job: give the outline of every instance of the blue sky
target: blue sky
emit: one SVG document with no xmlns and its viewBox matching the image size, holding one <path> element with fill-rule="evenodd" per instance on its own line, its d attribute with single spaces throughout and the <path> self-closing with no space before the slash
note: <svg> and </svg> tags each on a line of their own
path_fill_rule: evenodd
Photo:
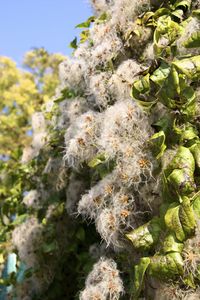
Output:
<svg viewBox="0 0 200 300">
<path fill-rule="evenodd" d="M 68 45 L 80 31 L 74 28 L 77 24 L 82 22 L 92 15 L 92 11 L 89 4 L 89 0 L 0 0 L 0 4 L 1 8 L 0 13 L 0 35 L 1 39 L 0 48 L 0 55 L 8 56 L 15 60 L 19 64 L 21 63 L 24 53 L 34 47 L 45 47 L 50 52 L 59 52 L 65 54 L 70 54 L 71 50 Z"/>
</svg>

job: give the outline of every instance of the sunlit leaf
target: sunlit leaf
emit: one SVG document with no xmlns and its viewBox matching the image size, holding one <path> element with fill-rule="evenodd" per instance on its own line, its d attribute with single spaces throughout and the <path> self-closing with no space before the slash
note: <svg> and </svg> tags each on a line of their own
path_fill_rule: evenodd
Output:
<svg viewBox="0 0 200 300">
<path fill-rule="evenodd" d="M 147 250 L 151 248 L 153 244 L 155 244 L 158 240 L 161 230 L 162 230 L 161 225 L 160 219 L 155 217 L 149 222 L 135 229 L 126 235 L 127 238 L 132 242 L 134 247 L 137 249 Z"/>
<path fill-rule="evenodd" d="M 150 262 L 148 270 L 150 275 L 156 277 L 160 279 L 174 279 L 178 274 L 179 276 L 183 274 L 183 260 L 181 254 L 177 252 L 173 252 L 165 255 L 156 255 L 151 258 L 151 262 Z"/>
<path fill-rule="evenodd" d="M 183 7 L 185 9 L 189 9 L 191 5 L 192 1 L 193 0 L 178 0 L 174 3 L 173 8 L 175 9 Z"/>
<path fill-rule="evenodd" d="M 173 233 L 172 233 L 168 235 L 165 239 L 163 243 L 163 249 L 164 253 L 168 253 L 175 252 L 182 253 L 183 247 L 183 243 L 181 243 L 178 241 Z"/>
<path fill-rule="evenodd" d="M 75 37 L 70 43 L 70 45 L 69 43 L 70 48 L 77 49 L 78 45 L 77 44 L 77 37 Z"/>
<path fill-rule="evenodd" d="M 134 282 L 133 291 L 134 299 L 137 299 L 139 297 L 143 284 L 144 276 L 147 269 L 150 263 L 150 258 L 148 257 L 142 257 L 139 262 L 134 268 Z"/>
<path fill-rule="evenodd" d="M 168 64 L 163 61 L 162 62 L 159 68 L 155 70 L 153 74 L 150 77 L 151 80 L 160 86 L 162 86 L 162 85 L 168 76 L 170 72 L 170 66 Z"/>
<path fill-rule="evenodd" d="M 185 235 L 183 228 L 183 227 L 180 220 L 179 213 L 180 205 L 177 205 L 177 203 L 172 203 L 167 211 L 165 215 L 165 222 L 167 227 L 175 234 L 177 239 L 182 242 L 183 241 L 184 241 L 186 236 Z"/>
<path fill-rule="evenodd" d="M 76 24 L 76 28 L 89 28 L 92 22 L 94 22 L 96 18 L 95 16 L 90 16 L 92 17 L 89 17 L 86 21 L 81 23 L 77 25 Z"/>
<path fill-rule="evenodd" d="M 193 48 L 200 47 L 200 31 L 196 31 L 198 32 L 194 32 L 189 38 L 186 42 L 183 43 L 184 47 L 189 48 Z"/>
<path fill-rule="evenodd" d="M 189 198 L 185 197 L 183 197 L 183 200 L 180 206 L 179 212 L 179 216 L 184 232 L 188 235 L 190 235 L 195 232 L 194 231 L 196 224 L 195 220 L 194 213 L 192 206 L 191 206 Z"/>
<path fill-rule="evenodd" d="M 163 130 L 162 130 L 157 133 L 156 133 L 151 137 L 150 141 L 152 141 L 153 145 L 152 144 L 153 150 L 154 151 L 157 159 L 161 158 L 164 153 L 165 150 L 167 146 L 166 147 L 165 140 L 165 134 Z"/>
</svg>

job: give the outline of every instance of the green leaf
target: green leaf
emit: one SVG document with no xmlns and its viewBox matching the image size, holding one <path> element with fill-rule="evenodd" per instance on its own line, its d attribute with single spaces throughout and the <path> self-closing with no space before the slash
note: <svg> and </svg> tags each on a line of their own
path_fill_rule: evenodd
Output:
<svg viewBox="0 0 200 300">
<path fill-rule="evenodd" d="M 180 136 L 180 141 L 181 143 L 185 143 L 189 141 L 195 139 L 193 138 L 197 138 L 198 134 L 198 133 L 195 127 L 190 124 L 191 123 L 186 123 L 184 127 L 185 128 L 180 129 L 181 137 Z M 191 152 L 191 148 L 189 148 Z"/>
<path fill-rule="evenodd" d="M 177 94 L 180 94 L 180 81 L 178 73 L 172 65 L 171 72 L 171 76 L 173 83 L 173 87 Z"/>
<path fill-rule="evenodd" d="M 170 71 L 169 75 L 165 81 L 160 91 L 159 95 L 159 99 L 163 104 L 172 109 L 176 109 L 177 107 L 177 103 L 175 99 L 177 98 L 178 94 L 180 94 L 180 86 L 179 75 L 175 68 L 173 66 Z"/>
<path fill-rule="evenodd" d="M 149 250 L 158 240 L 162 229 L 160 219 L 156 217 L 155 216 L 152 220 L 145 224 L 135 229 L 126 235 L 126 236 L 133 244 L 133 245 L 136 249 Z"/>
<path fill-rule="evenodd" d="M 182 242 L 183 241 L 185 240 L 185 235 L 179 216 L 179 211 L 180 205 L 177 205 L 177 203 L 172 203 L 169 207 L 169 208 L 166 213 L 164 217 L 166 226 L 174 233 L 175 233 L 177 239 Z"/>
<path fill-rule="evenodd" d="M 164 15 L 158 18 L 156 30 L 154 32 L 154 39 L 153 37 L 154 45 L 154 49 L 157 56 L 162 57 L 165 55 L 169 56 L 171 53 L 172 48 L 170 47 L 174 45 L 172 45 L 181 34 L 183 32 L 183 28 L 176 22 L 173 21 L 169 15 Z"/>
<path fill-rule="evenodd" d="M 88 166 L 93 169 L 95 169 L 95 174 L 103 178 L 107 175 L 114 169 L 115 165 L 115 161 L 113 160 L 109 160 L 109 158 L 107 154 L 105 153 L 100 153 L 96 155 L 92 160 L 88 162 Z"/>
<path fill-rule="evenodd" d="M 195 188 L 194 179 L 192 175 L 187 171 L 189 170 L 179 169 L 174 169 L 171 173 L 167 178 L 168 184 L 181 196 L 192 194 L 190 193 L 193 192 Z"/>
<path fill-rule="evenodd" d="M 80 43 L 83 43 L 88 40 L 90 33 L 90 31 L 89 30 L 85 30 L 81 32 L 80 35 Z"/>
<path fill-rule="evenodd" d="M 102 180 L 106 175 L 110 174 L 112 170 L 113 170 L 115 166 L 115 162 L 113 161 L 110 162 L 110 163 L 106 165 L 107 164 L 101 164 L 98 166 L 97 167 L 97 172 L 99 175 Z"/>
<path fill-rule="evenodd" d="M 92 17 L 89 17 L 86 21 L 81 23 L 75 26 L 77 27 L 74 28 L 89 28 L 92 22 L 94 22 L 96 18 L 95 16 L 90 16 Z"/>
<path fill-rule="evenodd" d="M 84 241 L 85 239 L 85 231 L 83 227 L 79 227 L 78 231 L 76 233 L 76 238 L 80 240 L 80 241 Z"/>
<path fill-rule="evenodd" d="M 109 17 L 107 13 L 105 12 L 101 14 L 96 21 L 97 24 L 101 23 L 109 19 L 107 18 Z"/>
<path fill-rule="evenodd" d="M 42 251 L 45 253 L 50 253 L 56 251 L 58 249 L 58 245 L 55 239 L 54 241 L 53 241 L 50 243 L 46 243 L 42 244 Z"/>
<path fill-rule="evenodd" d="M 179 19 L 180 20 L 182 20 L 184 15 L 183 10 L 179 9 L 176 10 L 171 13 L 171 15 Z"/>
<path fill-rule="evenodd" d="M 191 3 L 193 1 L 189 0 L 177 0 L 172 7 L 174 9 L 180 8 L 182 7 L 187 10 L 190 9 Z"/>
<path fill-rule="evenodd" d="M 172 64 L 176 69 L 177 71 L 182 73 L 186 75 L 189 79 L 195 80 L 199 78 L 200 72 L 200 56 L 192 56 L 194 57 L 187 58 L 172 62 Z"/>
<path fill-rule="evenodd" d="M 188 99 L 187 100 L 187 102 L 181 106 L 180 111 L 180 113 L 187 117 L 188 120 L 196 115 L 197 105 L 196 100 L 196 96 L 194 91 L 192 87 L 188 87 L 183 91 L 182 92 L 182 98 Z"/>
<path fill-rule="evenodd" d="M 157 100 L 152 101 L 148 101 L 136 100 L 139 106 L 140 105 L 144 110 L 149 111 L 157 102 Z"/>
<path fill-rule="evenodd" d="M 150 84 L 149 77 L 150 79 L 150 75 L 148 72 L 148 74 L 144 76 L 140 79 L 134 82 L 133 84 L 131 93 L 132 97 L 138 100 L 141 100 L 141 94 L 145 94 L 149 92 L 150 90 Z"/>
<path fill-rule="evenodd" d="M 195 190 L 194 175 L 195 166 L 195 162 L 192 154 L 188 148 L 181 146 L 180 146 L 176 154 L 168 166 L 164 171 L 164 174 L 167 185 L 169 191 L 173 197 L 177 197 L 178 195 L 178 201 L 180 197 L 181 196 L 188 195 Z"/>
<path fill-rule="evenodd" d="M 196 197 L 195 198 L 192 205 L 193 205 L 193 209 L 195 214 L 199 219 L 200 217 L 200 196 L 199 195 Z"/>
<path fill-rule="evenodd" d="M 78 94 L 74 91 L 69 89 L 70 88 L 66 88 L 61 91 L 61 96 L 53 101 L 57 103 L 61 102 L 66 99 L 71 99 L 76 97 L 77 95 Z"/>
<path fill-rule="evenodd" d="M 27 219 L 28 215 L 29 214 L 23 214 L 16 217 L 16 218 L 12 223 L 12 225 L 17 225 L 21 224 Z"/>
<path fill-rule="evenodd" d="M 148 20 L 152 19 L 153 15 L 154 17 L 154 12 L 150 11 L 152 12 L 149 12 L 145 13 L 145 14 L 142 18 L 142 24 L 145 24 L 147 27 L 150 23 L 151 25 L 152 20 L 150 21 Z"/>
<path fill-rule="evenodd" d="M 190 273 L 185 277 L 183 279 L 184 284 L 193 289 L 196 289 L 196 286 L 194 280 L 194 276 Z"/>
<path fill-rule="evenodd" d="M 198 10 L 193 10 L 192 12 L 192 16 L 193 15 L 198 18 L 200 18 L 200 9 L 196 9 Z"/>
<path fill-rule="evenodd" d="M 133 295 L 135 300 L 138 299 L 139 295 L 140 295 L 143 284 L 144 276 L 147 269 L 150 263 L 150 258 L 148 257 L 142 257 L 139 262 L 134 268 L 134 280 Z"/>
<path fill-rule="evenodd" d="M 88 163 L 88 165 L 90 168 L 94 168 L 100 164 L 105 163 L 105 161 L 109 158 L 105 155 L 107 154 L 101 153 L 97 155 Z"/>
<path fill-rule="evenodd" d="M 176 154 L 168 166 L 165 171 L 166 176 L 167 176 L 175 169 L 184 169 L 189 171 L 190 175 L 193 175 L 195 168 L 195 162 L 192 154 L 190 150 L 187 148 L 183 146 L 180 146 L 177 151 Z"/>
<path fill-rule="evenodd" d="M 194 144 L 189 148 L 191 152 L 192 153 L 195 160 L 195 161 L 197 168 L 200 168 L 200 142 Z"/>
<path fill-rule="evenodd" d="M 150 139 L 153 143 L 153 150 L 155 154 L 157 159 L 161 158 L 164 153 L 165 150 L 167 146 L 166 147 L 165 140 L 165 134 L 163 130 L 159 131 L 159 132 L 154 134 Z"/>
<path fill-rule="evenodd" d="M 70 48 L 77 49 L 78 45 L 77 44 L 77 37 L 76 37 L 70 42 L 69 46 Z"/>
<path fill-rule="evenodd" d="M 161 130 L 165 133 L 165 137 L 168 138 L 172 135 L 173 131 L 174 117 L 174 116 L 169 114 L 165 114 L 165 116 L 159 119 L 156 123 L 155 123 L 151 125 L 157 129 L 157 130 Z M 173 141 L 174 139 L 174 133 L 173 135 Z"/>
<path fill-rule="evenodd" d="M 151 76 L 150 77 L 150 78 L 152 81 L 160 86 L 162 86 L 164 82 L 168 76 L 170 72 L 171 68 L 166 62 L 162 61 L 162 62 L 159 68 L 155 70 Z"/>
<path fill-rule="evenodd" d="M 169 234 L 165 239 L 163 243 L 163 250 L 166 255 L 166 253 L 175 252 L 182 253 L 183 247 L 183 243 L 180 243 L 176 238 L 174 234 L 172 233 L 173 234 Z"/>
<path fill-rule="evenodd" d="M 149 265 L 149 274 L 154 277 L 165 279 L 173 279 L 177 276 L 179 275 L 179 276 L 183 274 L 183 260 L 181 255 L 177 252 L 173 252 L 165 255 L 156 255 L 151 258 L 151 261 Z"/>
<path fill-rule="evenodd" d="M 184 232 L 188 235 L 190 235 L 195 232 L 194 231 L 196 225 L 194 213 L 192 206 L 191 206 L 189 198 L 185 197 L 183 197 L 183 200 L 180 206 L 179 212 L 179 216 Z"/>
<path fill-rule="evenodd" d="M 170 14 L 170 10 L 166 8 L 162 7 L 158 9 L 157 9 L 155 13 L 154 14 L 154 19 L 158 19 L 160 17 L 165 15 L 169 15 Z"/>
<path fill-rule="evenodd" d="M 184 47 L 189 48 L 193 48 L 200 47 L 200 31 L 196 31 L 198 32 L 194 32 L 189 38 L 186 42 L 183 43 Z"/>
<path fill-rule="evenodd" d="M 148 72 L 148 74 L 144 76 L 140 79 L 134 82 L 132 86 L 131 93 L 131 97 L 135 99 L 139 105 L 148 110 L 151 109 L 152 106 L 156 104 L 157 100 L 157 99 L 154 98 L 152 102 L 152 96 L 149 96 L 148 94 L 150 90 L 150 75 Z"/>
</svg>

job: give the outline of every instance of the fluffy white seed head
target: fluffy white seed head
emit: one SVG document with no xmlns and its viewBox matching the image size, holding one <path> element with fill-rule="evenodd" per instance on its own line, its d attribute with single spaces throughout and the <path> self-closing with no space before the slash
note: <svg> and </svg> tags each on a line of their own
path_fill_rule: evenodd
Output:
<svg viewBox="0 0 200 300">
<path fill-rule="evenodd" d="M 110 6 L 113 2 L 113 0 L 90 0 L 91 3 L 93 8 L 96 13 L 97 14 L 101 14 L 109 10 Z"/>
<path fill-rule="evenodd" d="M 113 195 L 115 189 L 115 185 L 114 178 L 113 174 L 109 174 L 101 180 L 88 191 L 88 193 L 83 195 L 80 200 L 78 206 L 78 213 L 82 215 L 84 217 L 92 219 L 96 219 L 97 217 L 100 213 L 103 208 L 110 202 Z"/>
<path fill-rule="evenodd" d="M 192 289 L 181 289 L 178 284 L 168 283 L 162 283 L 156 291 L 154 297 L 155 300 L 192 300 L 196 300 L 199 298 L 192 297 L 197 293 L 193 293 Z"/>
<path fill-rule="evenodd" d="M 141 72 L 142 68 L 140 64 L 134 60 L 132 59 L 128 59 L 126 60 L 120 64 L 116 72 L 116 75 L 120 77 L 122 80 L 123 81 L 127 82 L 128 84 L 132 84 L 135 79 L 136 81 L 137 77 L 136 77 L 139 72 Z"/>
<path fill-rule="evenodd" d="M 101 66 L 106 66 L 106 64 L 114 58 L 116 58 L 123 50 L 123 44 L 120 38 L 116 37 L 110 37 L 102 41 L 102 43 L 96 46 L 93 50 L 91 54 L 91 66 L 95 67 L 96 66 L 100 65 Z"/>
<path fill-rule="evenodd" d="M 84 79 L 84 74 L 86 70 L 86 65 L 84 60 L 83 59 L 79 59 L 73 58 L 74 59 L 67 58 L 65 61 L 60 64 L 59 69 L 59 73 L 61 84 L 62 85 L 65 87 L 78 91 L 83 90 L 85 86 Z"/>
<path fill-rule="evenodd" d="M 117 26 L 123 31 L 124 30 L 128 28 L 129 22 L 131 22 L 140 14 L 145 11 L 149 10 L 150 6 L 150 1 L 148 0 L 130 1 L 132 0 L 115 0 L 113 5 L 111 9 L 112 15 L 112 22 Z"/>
<path fill-rule="evenodd" d="M 104 119 L 102 121 L 101 135 L 99 139 L 99 146 L 102 152 L 106 152 L 108 156 L 112 158 L 118 156 L 119 158 L 122 154 L 125 145 L 133 146 L 134 151 L 136 152 L 141 149 L 144 142 L 148 140 L 152 131 L 147 118 L 142 112 L 136 105 L 133 100 L 124 100 L 119 102 L 118 102 L 106 110 Z"/>
<path fill-rule="evenodd" d="M 90 36 L 93 42 L 94 47 L 95 46 L 100 45 L 104 38 L 108 38 L 114 36 L 116 33 L 110 21 L 102 23 L 99 24 L 95 23 L 94 24 L 90 31 Z"/>
<path fill-rule="evenodd" d="M 92 106 L 96 106 L 100 108 L 106 108 L 112 101 L 112 96 L 110 91 L 109 90 L 109 80 L 111 75 L 107 72 L 101 72 L 101 73 L 91 76 L 88 85 L 88 89 L 87 93 L 88 95 L 88 99 Z"/>
<path fill-rule="evenodd" d="M 105 240 L 108 246 L 111 245 L 118 246 L 119 244 L 120 223 L 120 220 L 113 206 L 110 208 L 106 208 L 101 211 L 101 212 L 98 216 L 95 223 L 96 223 L 96 228 L 103 240 Z"/>
<path fill-rule="evenodd" d="M 74 51 L 74 55 L 73 55 L 76 59 L 80 59 L 80 60 L 84 59 L 84 61 L 88 63 L 91 56 L 91 50 L 88 44 L 89 43 L 84 43 L 80 44 L 78 48 Z"/>
<path fill-rule="evenodd" d="M 86 285 L 85 290 L 81 292 L 80 297 L 81 300 L 91 299 L 92 300 L 96 299 L 100 300 L 103 299 L 114 300 L 118 300 L 122 294 L 124 290 L 122 281 L 119 275 L 119 271 L 118 271 L 116 263 L 111 259 L 101 257 L 99 261 L 93 266 L 93 269 L 88 276 L 86 280 Z M 95 299 L 94 296 L 98 296 Z"/>
<path fill-rule="evenodd" d="M 86 99 L 82 97 L 76 97 L 73 99 L 67 99 L 63 101 L 59 104 L 59 113 L 56 120 L 55 121 L 56 124 L 55 125 L 57 128 L 64 129 L 68 128 L 72 122 L 73 123 L 76 119 L 77 117 L 84 113 L 88 110 L 88 107 Z"/>
<path fill-rule="evenodd" d="M 147 44 L 143 53 L 143 58 L 146 62 L 150 64 L 153 60 L 155 60 L 154 44 L 154 43 L 151 42 Z"/>
<path fill-rule="evenodd" d="M 130 98 L 130 90 L 132 85 L 134 81 L 138 78 L 137 73 L 141 71 L 141 67 L 135 60 L 129 59 L 121 63 L 117 69 L 113 74 L 109 81 L 109 86 L 110 94 L 114 96 L 112 97 L 118 101 L 119 101 L 123 99 L 127 99 Z"/>
<path fill-rule="evenodd" d="M 36 218 L 33 217 L 29 219 L 24 223 L 15 228 L 12 234 L 12 241 L 13 245 L 17 248 L 20 259 L 28 266 L 26 267 L 33 267 L 37 266 L 38 262 L 37 260 L 37 256 L 35 253 L 40 246 L 41 241 L 42 237 L 42 228 L 40 224 L 38 222 Z"/>
<path fill-rule="evenodd" d="M 89 286 L 86 288 L 80 293 L 80 298 L 78 299 L 83 300 L 106 300 L 106 294 L 105 296 L 102 292 L 101 286 Z"/>
<path fill-rule="evenodd" d="M 19 295 L 19 299 L 21 299 L 25 296 L 31 296 L 36 293 L 36 294 L 40 294 L 45 288 L 50 279 L 49 275 L 45 266 L 41 266 L 41 262 L 38 253 L 39 253 L 43 238 L 42 233 L 43 232 L 42 225 L 38 223 L 37 219 L 34 217 L 30 217 L 32 218 L 28 219 L 22 224 L 15 228 L 12 234 L 12 242 L 13 246 L 17 249 L 20 261 L 24 263 L 27 269 L 32 268 L 34 272 L 39 269 L 39 271 L 33 274 L 30 278 L 25 279 L 17 288 L 17 294 Z"/>
<path fill-rule="evenodd" d="M 129 187 L 133 185 L 137 191 L 140 184 L 149 182 L 153 177 L 152 172 L 154 168 L 154 167 L 151 161 L 147 155 L 144 156 L 142 152 L 137 153 L 135 152 L 134 151 L 133 155 L 119 161 L 116 168 L 117 174 L 117 175 L 121 180 L 122 186 L 126 186 Z"/>
<path fill-rule="evenodd" d="M 135 200 L 132 194 L 123 189 L 120 190 L 120 191 L 115 194 L 112 200 L 112 205 L 114 209 L 116 215 L 119 221 L 119 231 L 123 233 L 126 229 L 127 228 L 134 228 L 135 226 L 135 210 L 136 206 L 135 204 Z"/>
<path fill-rule="evenodd" d="M 66 160 L 69 166 L 77 167 L 81 164 L 85 162 L 89 162 L 94 156 L 96 152 L 96 142 L 98 134 L 98 130 L 99 114 L 91 111 L 86 112 L 88 113 L 83 114 L 73 122 L 71 126 L 67 130 L 65 137 L 65 144 L 66 146 L 64 159 Z"/>
</svg>

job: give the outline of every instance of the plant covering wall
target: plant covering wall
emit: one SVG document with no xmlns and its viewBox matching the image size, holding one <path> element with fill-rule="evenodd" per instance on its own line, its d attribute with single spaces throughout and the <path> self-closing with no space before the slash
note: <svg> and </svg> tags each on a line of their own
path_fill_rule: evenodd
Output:
<svg viewBox="0 0 200 300">
<path fill-rule="evenodd" d="M 20 205 L 26 222 L 21 222 L 20 213 L 10 225 L 8 235 L 11 239 L 10 251 L 16 251 L 18 259 L 17 271 L 4 281 L 13 286 L 10 293 L 11 299 L 70 299 L 91 300 L 137 299 L 200 299 L 200 264 L 200 194 L 199 190 L 200 168 L 199 110 L 200 40 L 200 1 L 182 0 L 172 1 L 92 0 L 94 16 L 76 26 L 83 29 L 79 40 L 75 39 L 71 44 L 74 49 L 73 56 L 60 64 L 60 84 L 52 100 L 48 102 L 43 112 L 33 116 L 33 147 L 39 149 L 27 157 L 25 148 L 21 162 L 27 167 L 31 184 L 29 189 L 23 190 L 25 197 Z M 46 139 L 41 144 L 37 138 L 45 132 Z"/>
</svg>

